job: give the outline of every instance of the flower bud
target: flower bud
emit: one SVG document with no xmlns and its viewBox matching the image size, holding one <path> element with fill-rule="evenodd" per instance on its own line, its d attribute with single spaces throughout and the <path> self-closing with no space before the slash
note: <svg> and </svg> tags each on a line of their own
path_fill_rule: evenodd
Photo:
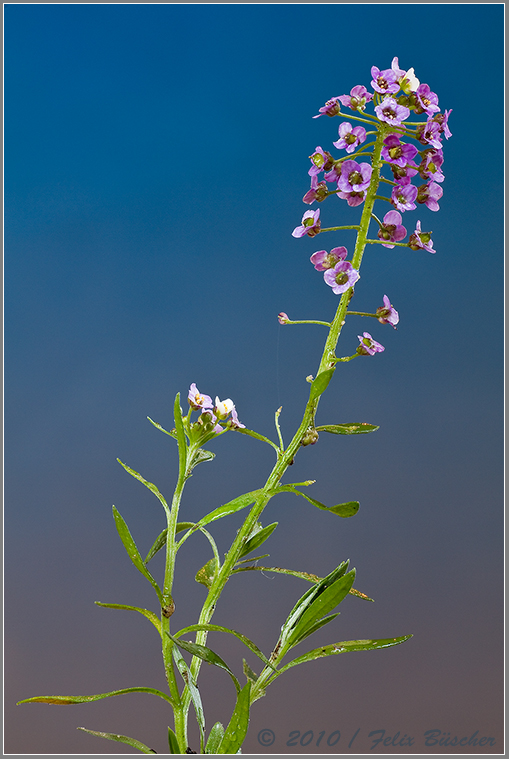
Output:
<svg viewBox="0 0 509 759">
<path fill-rule="evenodd" d="M 277 318 L 278 318 L 279 323 L 282 325 L 288 324 L 290 320 L 287 314 L 283 312 L 279 313 Z"/>
<path fill-rule="evenodd" d="M 316 429 L 310 427 L 302 438 L 301 443 L 302 446 L 313 445 L 318 441 L 319 435 Z"/>
</svg>

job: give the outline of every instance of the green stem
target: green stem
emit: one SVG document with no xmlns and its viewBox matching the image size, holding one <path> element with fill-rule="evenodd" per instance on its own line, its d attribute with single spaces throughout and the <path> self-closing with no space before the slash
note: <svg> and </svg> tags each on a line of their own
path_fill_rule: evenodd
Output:
<svg viewBox="0 0 509 759">
<path fill-rule="evenodd" d="M 281 479 L 293 460 L 309 427 L 314 425 L 314 419 L 320 396 L 308 400 L 301 423 L 288 447 L 281 453 L 275 465 L 249 514 L 237 534 L 221 568 L 211 585 L 200 615 L 199 624 L 208 624 L 214 612 L 216 604 L 225 585 L 232 573 L 243 546 L 268 502 L 275 493 Z M 366 195 L 360 225 L 336 227 L 324 231 L 348 229 L 358 229 L 357 237 L 351 266 L 358 270 L 361 264 L 378 186 L 380 181 L 381 155 L 383 138 L 394 129 L 382 125 L 379 129 L 373 152 L 371 181 Z M 349 288 L 342 296 L 328 334 L 317 374 L 336 367 L 337 360 L 335 350 L 344 323 L 348 305 L 353 295 L 353 288 Z M 196 680 L 200 670 L 202 660 L 194 656 L 190 668 L 192 676 Z M 183 706 L 187 713 L 191 698 L 187 687 L 182 694 Z M 199 631 L 196 636 L 196 642 L 204 645 L 207 638 L 207 631 Z"/>
</svg>

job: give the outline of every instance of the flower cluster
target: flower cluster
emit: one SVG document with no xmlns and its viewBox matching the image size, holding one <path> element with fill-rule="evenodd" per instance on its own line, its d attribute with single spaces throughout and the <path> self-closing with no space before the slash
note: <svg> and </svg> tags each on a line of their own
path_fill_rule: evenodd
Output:
<svg viewBox="0 0 509 759">
<path fill-rule="evenodd" d="M 392 171 L 393 180 L 388 180 L 393 186 L 390 198 L 386 198 L 399 214 L 412 210 L 420 203 L 433 211 L 439 211 L 439 201 L 443 194 L 441 184 L 444 180 L 442 139 L 451 137 L 448 121 L 451 111 L 440 112 L 438 97 L 426 83 L 421 84 L 412 68 L 406 71 L 400 68 L 398 58 L 394 57 L 390 69 L 381 70 L 374 65 L 371 69 L 371 92 L 363 85 L 356 85 L 348 94 L 331 98 L 315 117 L 342 115 L 341 106 L 358 113 L 364 113 L 368 104 L 372 103 L 375 115 L 355 116 L 350 117 L 372 124 L 377 130 L 385 129 L 381 160 Z M 377 134 L 361 126 L 353 127 L 350 121 L 343 121 L 338 128 L 339 139 L 332 143 L 335 148 L 346 151 L 348 158 L 334 158 L 331 153 L 319 146 L 311 156 L 311 187 L 303 199 L 305 203 L 322 202 L 329 194 L 335 194 L 352 206 L 361 205 L 365 200 L 373 168 L 369 163 L 353 160 L 367 153 L 363 146 L 369 134 Z M 292 232 L 294 236 L 314 236 L 321 231 L 310 211 L 305 213 L 301 226 Z M 397 223 L 397 234 L 387 237 L 385 221 L 379 232 L 380 239 L 403 244 L 405 227 Z M 433 252 L 430 246 L 418 245 L 419 233 L 417 228 L 407 245 L 415 250 L 419 248 Z M 427 121 L 415 123 L 407 121 L 412 112 L 417 115 L 425 114 Z M 415 177 L 424 181 L 419 187 L 412 182 Z M 408 142 L 408 138 L 415 139 L 422 149 Z M 330 190 L 327 183 L 335 185 Z M 318 181 L 322 171 L 323 179 Z"/>
<path fill-rule="evenodd" d="M 444 180 L 442 140 L 452 137 L 448 124 L 451 111 L 440 112 L 438 97 L 426 83 L 420 84 L 413 69 L 401 69 L 396 56 L 389 69 L 381 70 L 374 65 L 371 69 L 371 92 L 365 85 L 356 85 L 349 93 L 333 97 L 312 118 L 343 116 L 342 108 L 348 108 L 352 113 L 349 119 L 363 122 L 362 126 L 353 126 L 350 120 L 340 122 L 338 129 L 338 139 L 331 144 L 338 150 L 344 150 L 347 154 L 338 158 L 319 145 L 309 157 L 312 164 L 308 171 L 312 185 L 303 198 L 305 204 L 320 203 L 333 193 L 352 207 L 360 206 L 370 197 L 362 221 L 366 244 L 379 244 L 391 250 L 397 245 L 435 253 L 431 233 L 422 231 L 420 219 L 406 242 L 407 229 L 402 222 L 402 213 L 416 209 L 418 203 L 435 212 L 439 210 L 439 201 L 443 195 L 442 184 Z M 359 279 L 360 257 L 355 253 L 352 262 L 346 260 L 348 250 L 342 246 L 314 252 L 310 259 L 316 271 L 321 271 L 325 282 L 337 296 L 350 291 Z M 295 237 L 314 237 L 322 232 L 353 227 L 335 227 L 323 230 L 319 210 L 304 212 L 301 223 L 291 234 Z M 400 317 L 385 294 L 383 304 L 374 314 L 362 314 L 377 318 L 379 322 L 396 328 Z M 364 331 L 357 351 L 357 355 L 372 355 L 385 349 Z M 375 200 L 384 200 L 392 206 L 380 222 L 373 212 Z M 367 239 L 370 218 L 378 223 L 377 240 Z M 378 195 L 378 186 L 381 181 L 392 186 L 390 197 Z M 418 116 L 424 115 L 425 121 L 408 121 L 412 113 Z M 376 150 L 376 174 L 373 161 L 361 160 L 365 156 L 370 158 Z M 282 312 L 278 318 L 281 324 L 289 323 L 287 315 Z M 391 178 L 381 175 L 384 168 L 390 171 Z M 376 142 L 366 142 L 370 135 L 376 135 Z M 374 113 L 365 112 L 370 103 Z"/>
<path fill-rule="evenodd" d="M 222 401 L 216 396 L 214 403 L 210 396 L 200 393 L 195 383 L 192 383 L 189 390 L 188 397 L 188 403 L 192 410 L 197 410 L 201 411 L 200 418 L 189 428 L 199 432 L 201 427 L 202 432 L 220 434 L 226 429 L 238 429 L 246 427 L 239 421 L 235 406 L 231 399 L 227 399 Z M 225 428 L 218 422 L 226 422 Z"/>
</svg>

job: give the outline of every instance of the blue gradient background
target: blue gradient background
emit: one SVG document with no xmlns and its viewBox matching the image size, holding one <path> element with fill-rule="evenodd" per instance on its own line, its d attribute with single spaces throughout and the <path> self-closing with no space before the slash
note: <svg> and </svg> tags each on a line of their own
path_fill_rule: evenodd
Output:
<svg viewBox="0 0 509 759">
<path fill-rule="evenodd" d="M 88 694 L 137 685 L 165 688 L 156 633 L 142 616 L 98 608 L 95 600 L 156 608 L 152 590 L 131 565 L 115 531 L 110 504 L 116 503 L 144 554 L 164 525 L 158 501 L 116 463 L 118 456 L 170 496 L 178 467 L 174 441 L 152 428 L 145 416 L 172 427 L 172 399 L 194 381 L 204 393 L 233 398 L 244 424 L 274 438 L 273 415 L 279 406 L 286 441 L 298 426 L 326 332 L 320 326 L 280 327 L 275 316 L 283 309 L 293 318 L 330 319 L 338 301 L 308 261 L 315 249 L 353 243 L 353 232 L 334 233 L 318 240 L 291 238 L 303 212 L 310 152 L 336 139 L 339 120 L 311 118 L 327 99 L 369 82 L 371 65 L 388 68 L 394 56 L 439 94 L 441 109 L 452 108 L 452 138 L 444 146 L 446 178 L 440 212 L 410 211 L 403 220 L 410 232 L 417 218 L 432 232 L 437 254 L 369 246 L 354 300 L 356 310 L 374 310 L 386 292 L 400 313 L 398 330 L 352 318 L 343 330 L 341 354 L 353 353 L 361 328 L 386 345 L 385 353 L 341 366 L 320 405 L 318 422 L 365 421 L 381 426 L 374 435 L 354 437 L 321 436 L 318 445 L 302 451 L 285 481 L 317 480 L 309 495 L 329 503 L 358 499 L 362 506 L 356 518 L 343 521 L 291 496 L 271 500 L 263 521 L 280 523 L 267 545 L 271 564 L 324 575 L 347 557 L 358 570 L 356 586 L 376 599 L 376 604 L 346 598 L 339 618 L 309 641 L 309 648 L 333 641 L 415 633 L 411 641 L 394 649 L 341 656 L 296 668 L 280 678 L 254 707 L 245 753 L 348 753 L 348 740 L 360 728 L 351 753 L 369 752 L 374 729 L 415 737 L 413 748 L 377 747 L 381 753 L 463 753 L 463 749 L 425 748 L 423 731 L 494 737 L 497 746 L 471 748 L 472 752 L 502 753 L 502 304 L 503 4 L 267 5 L 14 4 L 5 6 L 6 286 L 5 747 L 6 753 L 125 753 L 124 747 L 76 731 L 77 725 L 131 735 L 164 754 L 169 716 L 164 703 L 143 693 L 65 709 L 35 704 L 14 707 L 16 700 L 42 694 Z M 187 486 L 182 516 L 191 520 L 264 481 L 273 464 L 273 449 L 233 432 L 212 443 L 216 461 L 198 468 Z M 242 631 L 269 653 L 287 613 L 306 588 L 301 580 L 253 572 L 230 579 L 213 621 Z M 210 554 L 204 539 L 196 535 L 179 556 L 174 627 L 194 623 L 206 590 L 192 579 Z M 235 697 L 226 673 L 205 666 L 201 683 L 208 725 L 229 719 Z M 320 206 L 325 226 L 357 222 L 359 211 L 331 198 Z M 241 677 L 242 645 L 214 634 L 208 640 Z M 220 551 L 225 551 L 241 522 L 241 514 L 213 525 Z M 315 731 L 308 747 L 286 747 L 290 730 Z M 335 747 L 315 746 L 319 732 L 342 731 Z M 271 748 L 260 747 L 256 735 L 266 727 L 277 735 Z"/>
</svg>

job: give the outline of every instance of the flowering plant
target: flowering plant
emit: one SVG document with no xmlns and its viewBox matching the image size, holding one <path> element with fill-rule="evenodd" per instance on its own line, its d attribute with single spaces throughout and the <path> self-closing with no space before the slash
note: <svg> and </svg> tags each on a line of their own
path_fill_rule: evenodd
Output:
<svg viewBox="0 0 509 759">
<path fill-rule="evenodd" d="M 437 95 L 417 79 L 413 70 L 401 70 L 395 57 L 390 69 L 371 68 L 371 92 L 363 85 L 356 85 L 349 94 L 331 98 L 313 118 L 342 116 L 342 107 L 352 111 L 338 129 L 339 139 L 331 144 L 347 154 L 337 158 L 318 145 L 310 157 L 311 187 L 302 200 L 309 205 L 335 194 L 353 207 L 362 206 L 359 224 L 322 228 L 320 209 L 306 211 L 292 234 L 296 238 L 334 231 L 356 230 L 356 241 L 351 261 L 344 245 L 317 251 L 310 257 L 312 265 L 339 299 L 332 321 L 292 320 L 282 311 L 277 318 L 281 325 L 312 323 L 329 328 L 316 377 L 309 376 L 310 389 L 302 420 L 291 441 L 285 446 L 279 424 L 280 408 L 275 412 L 276 442 L 241 423 L 233 400 L 205 395 L 193 381 L 187 394 L 187 414 L 182 410 L 179 393 L 174 400 L 174 428 L 167 430 L 150 419 L 155 427 L 176 441 L 179 466 L 178 480 L 170 504 L 156 486 L 121 461 L 123 468 L 156 495 L 167 520 L 144 560 L 124 519 L 114 506 L 113 515 L 117 531 L 132 563 L 152 586 L 157 598 L 157 611 L 121 604 L 97 602 L 100 607 L 137 611 L 154 626 L 161 646 L 168 692 L 148 687 L 135 687 L 87 696 L 40 696 L 19 701 L 58 704 L 84 703 L 131 692 L 144 692 L 162 698 L 173 711 L 173 727 L 168 729 L 169 753 L 197 753 L 188 746 L 188 717 L 192 703 L 200 732 L 199 753 L 239 754 L 248 729 L 251 704 L 265 695 L 268 685 L 290 668 L 316 659 L 347 652 L 391 647 L 410 639 L 410 635 L 342 641 L 317 647 L 284 662 L 290 651 L 338 616 L 337 607 L 348 594 L 364 600 L 373 600 L 353 586 L 356 572 L 344 560 L 324 578 L 302 571 L 260 566 L 254 553 L 269 539 L 279 523 L 262 525 L 260 518 L 270 499 L 283 492 L 301 496 L 314 507 L 345 519 L 356 515 L 360 505 L 356 500 L 328 506 L 309 496 L 306 489 L 315 481 L 282 483 L 285 474 L 300 449 L 316 444 L 321 432 L 337 435 L 369 434 L 379 427 L 359 422 L 316 424 L 319 399 L 332 381 L 338 364 L 384 351 L 384 347 L 367 331 L 358 336 L 359 344 L 352 355 L 336 356 L 337 343 L 347 316 L 371 317 L 396 329 L 400 317 L 387 295 L 373 313 L 349 310 L 366 246 L 378 244 L 390 249 L 399 246 L 435 253 L 430 232 L 423 232 L 419 220 L 407 243 L 402 214 L 422 204 L 436 212 L 442 193 L 443 171 L 442 139 L 452 136 L 447 123 L 451 111 L 440 112 Z M 203 447 L 226 432 L 248 435 L 272 447 L 277 459 L 264 485 L 212 510 L 197 522 L 179 521 L 179 511 L 185 485 L 197 464 L 212 460 L 215 454 Z M 261 569 L 296 576 L 311 585 L 288 613 L 269 656 L 242 632 L 211 622 L 223 589 L 232 574 Z M 196 581 L 206 587 L 207 595 L 197 622 L 174 631 L 170 623 L 175 610 L 173 592 L 177 551 L 199 531 L 208 539 L 211 555 L 196 575 Z M 237 695 L 235 708 L 226 729 L 219 721 L 207 732 L 198 679 L 203 661 L 224 670 L 232 680 Z M 244 686 L 227 663 L 206 644 L 210 631 L 236 636 L 260 662 L 258 674 L 243 660 Z M 244 509 L 249 511 L 223 560 L 208 526 L 214 522 Z M 156 753 L 135 738 L 80 728 L 91 734 L 128 745 L 143 753 Z M 164 577 L 158 582 L 149 569 L 152 558 L 161 551 L 165 552 Z M 373 212 L 376 200 L 392 205 L 381 221 Z M 378 225 L 377 239 L 368 238 L 371 221 Z M 380 184 L 390 185 L 390 196 L 378 195 Z M 426 121 L 409 121 L 410 115 L 425 115 Z M 417 176 L 424 181 L 418 186 L 412 182 Z M 367 125 L 352 127 L 351 120 Z M 365 112 L 369 104 L 374 113 Z"/>
</svg>

